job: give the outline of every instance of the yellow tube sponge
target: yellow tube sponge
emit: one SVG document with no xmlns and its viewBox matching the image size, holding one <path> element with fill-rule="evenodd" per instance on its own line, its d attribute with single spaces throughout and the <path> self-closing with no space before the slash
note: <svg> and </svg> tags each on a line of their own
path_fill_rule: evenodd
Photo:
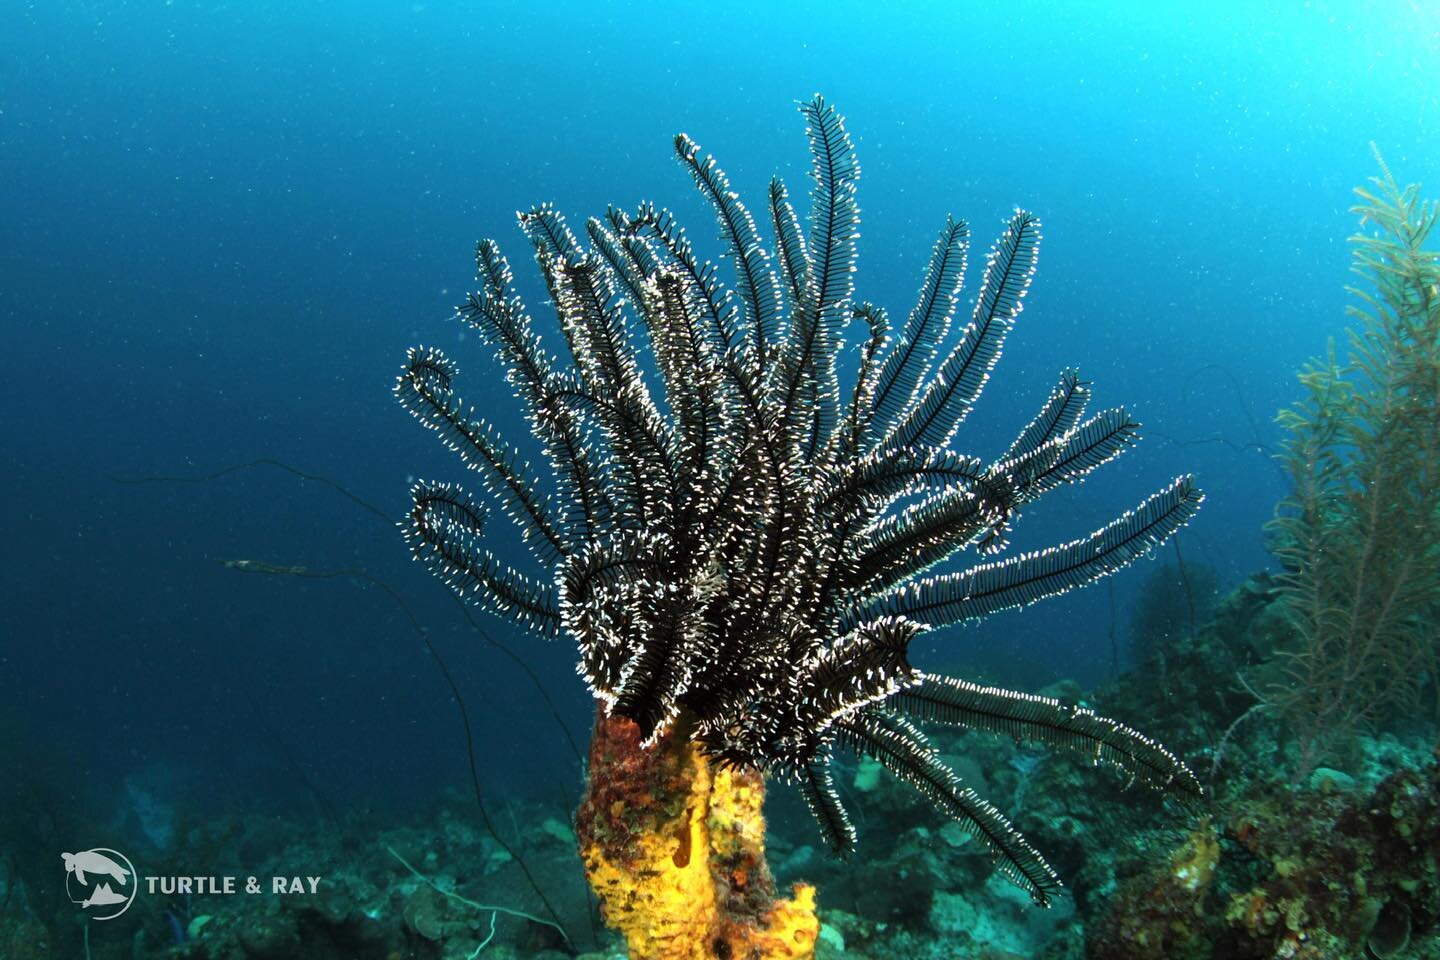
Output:
<svg viewBox="0 0 1440 960">
<path fill-rule="evenodd" d="M 647 748 L 641 746 L 638 727 L 626 718 L 599 718 L 592 743 L 589 784 L 576 818 L 582 858 L 608 924 L 624 933 L 632 960 L 750 960 L 802 960 L 813 957 L 818 930 L 814 887 L 798 884 L 790 899 L 777 898 L 764 853 L 763 776 L 726 767 L 718 770 L 682 735 L 669 736 Z"/>
</svg>

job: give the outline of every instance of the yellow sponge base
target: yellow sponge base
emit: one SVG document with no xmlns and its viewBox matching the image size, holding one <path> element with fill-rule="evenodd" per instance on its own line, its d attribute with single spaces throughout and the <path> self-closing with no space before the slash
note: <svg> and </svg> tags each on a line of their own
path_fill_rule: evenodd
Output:
<svg viewBox="0 0 1440 960">
<path fill-rule="evenodd" d="M 716 769 L 693 744 L 678 740 L 642 749 L 633 730 L 600 728 L 632 724 L 625 720 L 603 719 L 592 747 L 591 784 L 578 818 L 582 857 L 607 922 L 625 935 L 632 960 L 805 960 L 813 957 L 819 928 L 813 885 L 797 884 L 788 900 L 775 897 L 764 854 L 763 777 L 729 768 Z"/>
</svg>

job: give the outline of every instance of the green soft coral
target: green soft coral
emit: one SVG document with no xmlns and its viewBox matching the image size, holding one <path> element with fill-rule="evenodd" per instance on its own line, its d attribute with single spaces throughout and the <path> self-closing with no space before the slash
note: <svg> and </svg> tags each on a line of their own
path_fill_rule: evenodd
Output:
<svg viewBox="0 0 1440 960">
<path fill-rule="evenodd" d="M 1293 484 L 1273 523 L 1277 555 L 1284 565 L 1283 598 L 1297 637 L 1285 655 L 1285 676 L 1268 694 L 1298 736 L 1301 752 L 1299 779 L 1390 710 L 1414 710 L 1426 678 L 1434 675 L 1440 607 L 1440 261 L 1427 244 L 1438 215 L 1436 204 L 1419 200 L 1419 186 L 1400 187 L 1382 160 L 1371 189 L 1360 188 L 1354 213 L 1373 231 L 1353 236 L 1354 270 L 1364 281 L 1353 289 L 1347 358 L 1341 363 L 1333 343 L 1326 359 L 1313 361 L 1299 374 L 1306 398 L 1279 416 L 1289 435 L 1282 458 Z"/>
</svg>

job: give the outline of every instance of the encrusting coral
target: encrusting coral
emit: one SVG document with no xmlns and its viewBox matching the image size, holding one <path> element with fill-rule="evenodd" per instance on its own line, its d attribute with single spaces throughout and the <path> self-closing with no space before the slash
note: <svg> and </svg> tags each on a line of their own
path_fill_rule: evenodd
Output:
<svg viewBox="0 0 1440 960">
<path fill-rule="evenodd" d="M 895 334 L 883 309 L 855 297 L 858 163 L 839 114 L 819 96 L 803 105 L 813 160 L 810 229 L 804 230 L 781 181 L 771 181 L 768 209 L 774 254 L 719 167 L 685 134 L 675 138 L 677 156 L 715 212 L 735 278 L 732 288 L 697 253 L 670 213 L 651 204 L 587 221 L 588 251 L 549 205 L 519 215 L 555 308 L 570 363 L 561 365 L 543 346 L 495 243 L 478 245 L 479 288 L 458 311 L 498 352 L 556 480 L 547 493 L 515 451 L 456 392 L 457 367 L 437 349 L 413 348 L 395 390 L 400 401 L 474 468 L 515 519 L 544 575 L 528 578 L 482 548 L 484 513 L 457 485 L 419 481 L 407 530 L 413 552 L 457 591 L 544 635 L 569 635 L 602 714 L 578 838 L 608 919 L 628 933 L 632 958 L 681 956 L 674 944 L 715 955 L 808 956 L 815 929 L 811 891 L 775 902 L 764 860 L 760 803 L 766 775 L 797 784 L 829 844 L 843 855 L 856 837 L 831 780 L 836 749 L 872 759 L 912 785 L 989 849 L 1004 874 L 1044 905 L 1060 886 L 1054 871 L 998 810 L 959 781 L 922 734 L 919 724 L 954 725 L 1072 751 L 1148 785 L 1200 794 L 1194 775 L 1166 749 L 1129 728 L 1073 704 L 924 673 L 908 663 L 908 644 L 919 633 L 1032 603 L 1094 581 L 1137 559 L 1192 518 L 1202 497 L 1183 476 L 1101 529 L 1066 544 L 939 574 L 927 571 L 969 546 L 987 558 L 1001 551 L 1020 508 L 1115 458 L 1135 442 L 1137 424 L 1119 407 L 1085 417 L 1091 387 L 1067 370 L 1035 416 L 1001 455 L 988 461 L 949 448 L 980 396 L 1021 307 L 1039 255 L 1039 220 L 1017 210 L 988 255 L 969 320 L 950 344 L 967 266 L 969 226 L 951 218 L 940 232 L 915 307 Z M 844 326 L 861 327 L 858 371 L 845 391 L 836 370 Z M 647 336 L 654 369 L 635 350 L 634 321 Z"/>
</svg>

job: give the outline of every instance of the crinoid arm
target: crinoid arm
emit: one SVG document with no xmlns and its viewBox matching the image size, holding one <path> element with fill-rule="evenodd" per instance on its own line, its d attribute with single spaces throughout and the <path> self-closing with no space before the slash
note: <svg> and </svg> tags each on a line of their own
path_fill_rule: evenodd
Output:
<svg viewBox="0 0 1440 960">
<path fill-rule="evenodd" d="M 1085 707 L 1048 697 L 980 685 L 956 678 L 926 674 L 915 684 L 890 697 L 885 706 L 920 723 L 946 725 L 1002 735 L 1022 743 L 1065 750 L 1113 768 L 1132 781 L 1158 788 L 1173 788 L 1198 799 L 1203 790 L 1192 772 L 1167 748 L 1126 725 L 1099 715 Z"/>
<path fill-rule="evenodd" d="M 1037 905 L 1048 906 L 1052 896 L 1062 888 L 1058 876 L 1046 861 L 994 806 L 978 796 L 945 764 L 920 731 L 904 719 L 878 711 L 866 710 L 840 723 L 840 740 L 858 754 L 872 757 L 893 774 L 914 787 L 942 811 L 991 850 L 1002 873 L 1032 896 Z"/>
</svg>

